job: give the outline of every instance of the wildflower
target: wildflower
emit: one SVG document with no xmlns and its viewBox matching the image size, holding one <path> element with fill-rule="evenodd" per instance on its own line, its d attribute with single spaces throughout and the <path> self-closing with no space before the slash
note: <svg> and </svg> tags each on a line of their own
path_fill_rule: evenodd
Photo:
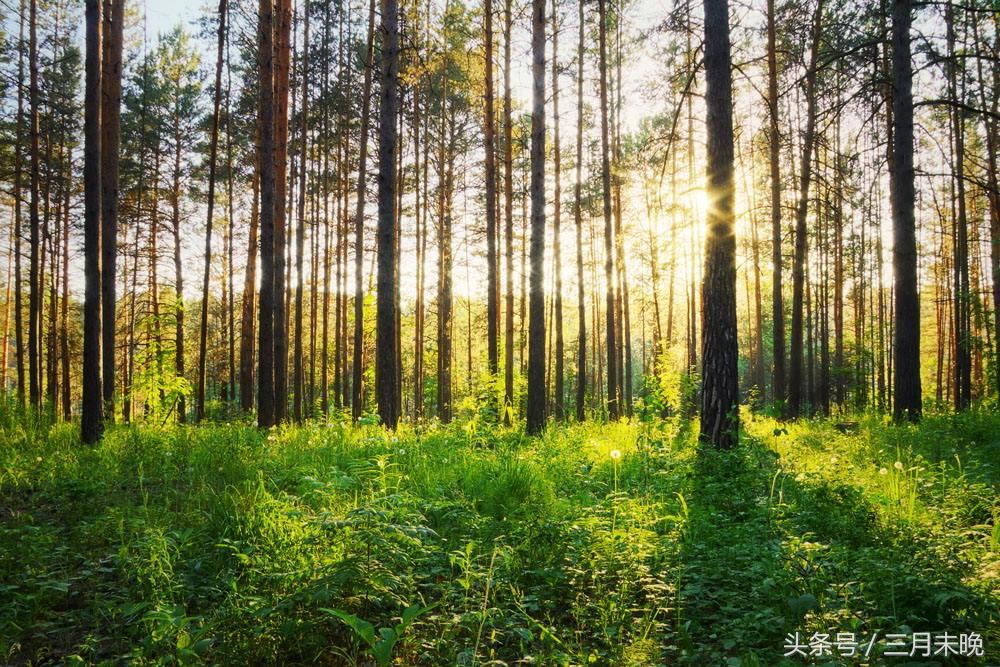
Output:
<svg viewBox="0 0 1000 667">
<path fill-rule="evenodd" d="M 406 449 L 404 448 L 400 448 L 398 451 L 398 452 L 401 456 L 406 454 Z"/>
<path fill-rule="evenodd" d="M 897 460 L 894 465 L 894 467 L 898 470 L 902 471 L 904 467 L 902 462 Z"/>
<path fill-rule="evenodd" d="M 888 470 L 884 467 L 882 467 L 879 471 L 879 475 L 884 476 L 888 474 Z"/>
<path fill-rule="evenodd" d="M 36 456 L 36 461 L 37 463 L 41 463 L 42 461 L 42 457 L 38 456 Z"/>
<path fill-rule="evenodd" d="M 610 453 L 610 457 L 614 460 L 618 460 L 621 456 L 621 452 L 617 449 L 613 449 Z"/>
<path fill-rule="evenodd" d="M 831 463 L 832 465 L 836 465 L 838 463 L 839 459 L 837 456 L 832 456 L 831 459 Z"/>
</svg>

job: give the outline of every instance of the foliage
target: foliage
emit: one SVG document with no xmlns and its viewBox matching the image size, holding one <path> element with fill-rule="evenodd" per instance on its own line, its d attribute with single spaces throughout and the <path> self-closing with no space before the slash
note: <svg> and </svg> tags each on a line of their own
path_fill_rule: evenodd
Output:
<svg viewBox="0 0 1000 667">
<path fill-rule="evenodd" d="M 75 427 L 27 417 L 9 403 L 0 412 L 0 653 L 5 662 L 260 663 L 409 664 L 779 664 L 788 632 L 978 631 L 984 634 L 988 660 L 1000 660 L 1000 551 L 998 473 L 1000 420 L 991 412 L 927 417 L 921 425 L 894 426 L 873 415 L 849 426 L 825 419 L 781 424 L 768 416 L 745 414 L 742 444 L 735 452 L 699 451 L 696 424 L 652 414 L 641 422 L 553 427 L 534 440 L 476 417 L 447 427 L 431 421 L 390 434 L 379 427 L 317 422 L 265 432 L 243 424 L 159 428 L 115 426 L 95 448 L 80 445 Z"/>
</svg>

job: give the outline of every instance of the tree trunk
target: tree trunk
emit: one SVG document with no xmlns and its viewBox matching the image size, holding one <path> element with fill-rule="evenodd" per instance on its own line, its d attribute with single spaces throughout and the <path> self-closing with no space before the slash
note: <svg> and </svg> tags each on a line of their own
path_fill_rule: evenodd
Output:
<svg viewBox="0 0 1000 667">
<path fill-rule="evenodd" d="M 86 76 L 84 117 L 84 274 L 85 282 L 82 386 L 90 388 L 83 395 L 81 418 L 81 438 L 84 443 L 93 444 L 100 438 L 103 428 L 101 360 L 101 259 L 100 255 L 101 211 L 101 118 L 100 98 L 101 94 L 102 13 L 101 0 L 86 0 L 86 49 L 85 66 Z"/>
<path fill-rule="evenodd" d="M 105 420 L 114 422 L 115 402 L 114 394 L 116 371 L 116 303 L 118 209 L 120 125 L 120 114 L 124 11 L 125 0 L 104 0 L 103 17 L 103 29 L 104 35 L 102 73 L 102 219 L 101 242 L 102 266 L 102 348 L 103 376 L 102 383 Z"/>
<path fill-rule="evenodd" d="M 22 288 L 23 286 L 21 262 L 23 183 L 23 155 L 22 142 L 15 140 L 14 173 L 14 247 L 15 301 L 14 313 L 15 319 L 15 353 L 17 380 L 17 403 L 23 407 L 25 390 L 25 374 L 24 356 Z M 20 0 L 19 14 L 18 61 L 17 103 L 16 131 L 18 137 L 24 136 L 24 62 L 25 0 Z"/>
<path fill-rule="evenodd" d="M 258 153 L 252 177 L 252 195 L 247 252 L 241 307 L 240 358 L 239 382 L 240 386 L 240 407 L 243 412 L 249 412 L 254 404 L 254 384 L 255 350 L 254 346 L 255 322 L 254 314 L 256 298 L 256 273 L 258 253 L 258 230 L 260 218 L 260 160 Z"/>
<path fill-rule="evenodd" d="M 796 212 L 795 248 L 793 264 L 793 304 L 792 309 L 790 381 L 788 389 L 788 415 L 794 417 L 799 416 L 802 402 L 803 368 L 803 300 L 805 287 L 804 274 L 807 246 L 807 218 L 812 164 L 815 140 L 816 104 L 815 85 L 818 65 L 817 60 L 821 36 L 823 0 L 819 0 L 815 12 L 812 30 L 812 43 L 805 77 L 806 123 L 802 149 L 799 195 Z"/>
<path fill-rule="evenodd" d="M 370 0 L 365 58 L 365 72 L 362 102 L 362 116 L 359 157 L 358 195 L 354 223 L 355 227 L 354 250 L 354 314 L 352 388 L 352 416 L 354 420 L 360 418 L 363 408 L 364 320 L 363 263 L 364 241 L 364 215 L 367 186 L 367 165 L 368 139 L 370 123 L 371 97 L 374 46 L 375 0 Z"/>
<path fill-rule="evenodd" d="M 914 210 L 915 188 L 914 184 L 912 74 L 910 48 L 910 31 L 912 0 L 894 0 L 892 8 L 892 113 L 894 121 L 893 144 L 893 161 L 890 180 L 894 240 L 893 263 L 895 280 L 896 318 L 894 349 L 895 364 L 893 413 L 896 419 L 918 420 L 921 414 L 922 400 L 920 369 L 920 325 L 917 277 L 917 252 Z"/>
<path fill-rule="evenodd" d="M 304 373 L 303 326 L 303 307 L 304 275 L 303 271 L 305 232 L 305 212 L 308 146 L 309 52 L 309 11 L 308 4 L 304 4 L 303 9 L 304 31 L 301 78 L 302 82 L 301 97 L 300 157 L 297 211 L 296 254 L 295 261 L 296 269 L 294 353 L 294 393 L 293 416 L 296 423 L 301 423 L 304 417 L 303 408 L 305 390 Z"/>
<path fill-rule="evenodd" d="M 614 420 L 619 417 L 617 377 L 617 344 L 615 315 L 614 262 L 614 241 L 612 215 L 611 176 L 609 138 L 607 64 L 607 25 L 606 0 L 599 0 L 599 47 L 601 139 L 602 179 L 603 199 L 605 262 L 606 300 L 607 372 L 607 407 L 609 419 Z"/>
<path fill-rule="evenodd" d="M 276 0 L 275 7 L 274 62 L 273 74 L 274 78 L 274 198 L 273 207 L 274 225 L 273 350 L 274 411 L 272 424 L 276 424 L 287 418 L 287 373 L 288 357 L 286 275 L 286 221 L 289 73 L 290 59 L 291 0 Z"/>
<path fill-rule="evenodd" d="M 576 233 L 576 247 L 578 318 L 577 385 L 576 390 L 576 416 L 578 421 L 584 421 L 585 415 L 587 349 L 586 342 L 587 337 L 582 232 L 582 173 L 583 151 L 583 127 L 584 123 L 583 106 L 583 64 L 585 48 L 585 33 L 584 0 L 579 0 L 578 11 L 577 90 L 576 173 L 574 189 L 574 213 Z"/>
<path fill-rule="evenodd" d="M 211 260 L 211 246 L 215 197 L 215 182 L 218 151 L 219 120 L 222 92 L 222 72 L 224 57 L 227 5 L 226 0 L 220 0 L 218 9 L 217 52 L 215 75 L 215 84 L 211 127 L 207 203 L 207 211 L 201 308 L 199 352 L 198 391 L 196 409 L 196 421 L 202 420 L 205 415 L 205 394 L 207 355 L 208 313 Z"/>
<path fill-rule="evenodd" d="M 497 242 L 496 165 L 494 97 L 493 28 L 493 0 L 484 0 L 484 29 L 485 51 L 484 77 L 485 81 L 484 118 L 484 128 L 486 199 L 487 273 L 488 290 L 487 299 L 487 339 L 489 371 L 494 377 L 499 369 L 498 346 L 498 326 L 499 320 Z"/>
<path fill-rule="evenodd" d="M 400 418 L 400 392 L 396 350 L 399 344 L 398 337 L 395 294 L 396 274 L 395 268 L 396 242 L 396 127 L 398 116 L 398 57 L 399 53 L 398 32 L 398 0 L 382 0 L 382 44 L 380 70 L 379 151 L 378 198 L 378 228 L 377 243 L 378 261 L 376 390 L 379 413 L 383 424 L 394 430 Z"/>
<path fill-rule="evenodd" d="M 504 366 L 505 377 L 504 388 L 504 425 L 510 425 L 514 408 L 514 293 L 513 270 L 514 265 L 513 250 L 513 189 L 512 138 L 513 134 L 511 76 L 512 0 L 505 0 L 504 11 L 504 97 L 503 104 L 504 126 L 504 186 L 505 252 L 506 275 L 505 280 L 505 343 Z"/>
<path fill-rule="evenodd" d="M 561 237 L 561 158 L 559 124 L 559 98 L 558 27 L 556 0 L 552 0 L 552 83 L 553 129 L 554 196 L 553 201 L 553 268 L 555 285 L 553 323 L 555 330 L 555 351 L 554 406 L 556 419 L 561 420 L 565 418 L 564 357 L 564 348 L 562 286 Z"/>
<path fill-rule="evenodd" d="M 528 354 L 527 423 L 526 430 L 528 434 L 537 434 L 544 428 L 546 417 L 545 350 L 545 303 L 544 280 L 545 230 L 545 43 L 545 22 L 546 0 L 532 0 L 533 101 L 531 119 L 531 173 L 530 186 L 531 202 L 529 347 Z"/>
<path fill-rule="evenodd" d="M 736 297 L 736 256 L 734 202 L 731 67 L 728 18 L 728 0 L 705 0 L 705 64 L 706 82 L 707 176 L 708 200 L 705 272 L 702 290 L 703 310 L 701 441 L 727 450 L 737 444 L 739 436 Z"/>
<path fill-rule="evenodd" d="M 39 104 L 37 17 L 37 0 L 29 0 L 29 61 L 30 187 L 29 214 L 30 218 L 29 297 L 28 363 L 29 375 L 29 399 L 31 406 L 37 409 L 41 406 L 40 343 L 39 334 L 41 325 L 42 289 L 40 282 L 40 205 Z M 101 56 L 99 51 L 96 59 L 100 67 Z M 101 123 L 98 111 L 97 124 Z M 98 263 L 97 272 L 99 276 L 100 267 Z"/>
<path fill-rule="evenodd" d="M 275 425 L 274 365 L 275 329 L 280 323 L 275 321 L 275 299 L 281 297 L 275 294 L 275 210 L 276 206 L 275 177 L 274 41 L 274 8 L 272 0 L 260 0 L 258 23 L 258 58 L 259 88 L 258 92 L 260 189 L 260 256 L 261 268 L 258 316 L 258 426 L 265 428 Z"/>
<path fill-rule="evenodd" d="M 780 138 L 778 120 L 777 66 L 776 51 L 775 0 L 767 0 L 767 50 L 768 74 L 769 142 L 770 193 L 772 236 L 772 300 L 774 372 L 773 377 L 773 397 L 776 405 L 787 399 L 785 379 L 785 335 L 782 287 L 782 254 L 780 148 Z"/>
<path fill-rule="evenodd" d="M 971 400 L 971 355 L 972 347 L 971 316 L 971 298 L 969 279 L 969 257 L 968 224 L 966 204 L 964 118 L 961 109 L 951 108 L 950 113 L 952 124 L 954 169 L 957 215 L 954 222 L 954 259 L 953 264 L 955 304 L 954 330 L 955 342 L 955 410 L 960 411 L 969 407 Z M 955 44 L 953 8 L 948 4 L 945 12 L 949 58 L 947 64 L 948 89 L 950 99 L 959 102 L 964 98 L 964 91 L 959 90 Z"/>
</svg>

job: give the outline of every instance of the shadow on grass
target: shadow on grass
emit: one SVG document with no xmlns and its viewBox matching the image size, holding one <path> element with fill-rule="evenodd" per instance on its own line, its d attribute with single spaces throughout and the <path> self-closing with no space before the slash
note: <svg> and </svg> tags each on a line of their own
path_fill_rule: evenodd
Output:
<svg viewBox="0 0 1000 667">
<path fill-rule="evenodd" d="M 888 632 L 980 632 L 984 637 L 988 661 L 1000 658 L 998 595 L 968 582 L 975 575 L 972 564 L 960 556 L 962 536 L 908 524 L 887 525 L 863 491 L 853 486 L 781 470 L 776 453 L 747 435 L 740 448 L 732 452 L 701 451 L 682 490 L 688 510 L 678 555 L 678 608 L 664 639 L 667 661 L 694 664 L 796 664 L 785 658 L 785 636 L 798 631 L 806 643 L 813 633 L 853 632 L 866 642 L 876 631 L 881 639 Z"/>
</svg>

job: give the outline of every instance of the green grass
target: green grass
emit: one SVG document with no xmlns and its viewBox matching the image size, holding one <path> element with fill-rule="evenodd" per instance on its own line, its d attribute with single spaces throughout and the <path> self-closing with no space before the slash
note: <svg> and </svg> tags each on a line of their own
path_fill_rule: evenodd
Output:
<svg viewBox="0 0 1000 667">
<path fill-rule="evenodd" d="M 538 440 L 474 423 L 406 427 L 394 436 L 376 427 L 313 424 L 266 433 L 242 424 L 178 428 L 116 427 L 95 448 L 80 445 L 74 425 L 34 426 L 12 414 L 0 414 L 0 663 L 270 663 L 475 665 L 498 664 L 779 664 L 789 632 L 978 631 L 984 635 L 988 662 L 1000 662 L 1000 417 L 987 413 L 927 417 L 920 426 L 894 426 L 874 416 L 847 427 L 823 419 L 786 424 L 746 414 L 742 447 L 732 453 L 698 452 L 691 426 L 675 421 L 551 428 Z"/>
</svg>

